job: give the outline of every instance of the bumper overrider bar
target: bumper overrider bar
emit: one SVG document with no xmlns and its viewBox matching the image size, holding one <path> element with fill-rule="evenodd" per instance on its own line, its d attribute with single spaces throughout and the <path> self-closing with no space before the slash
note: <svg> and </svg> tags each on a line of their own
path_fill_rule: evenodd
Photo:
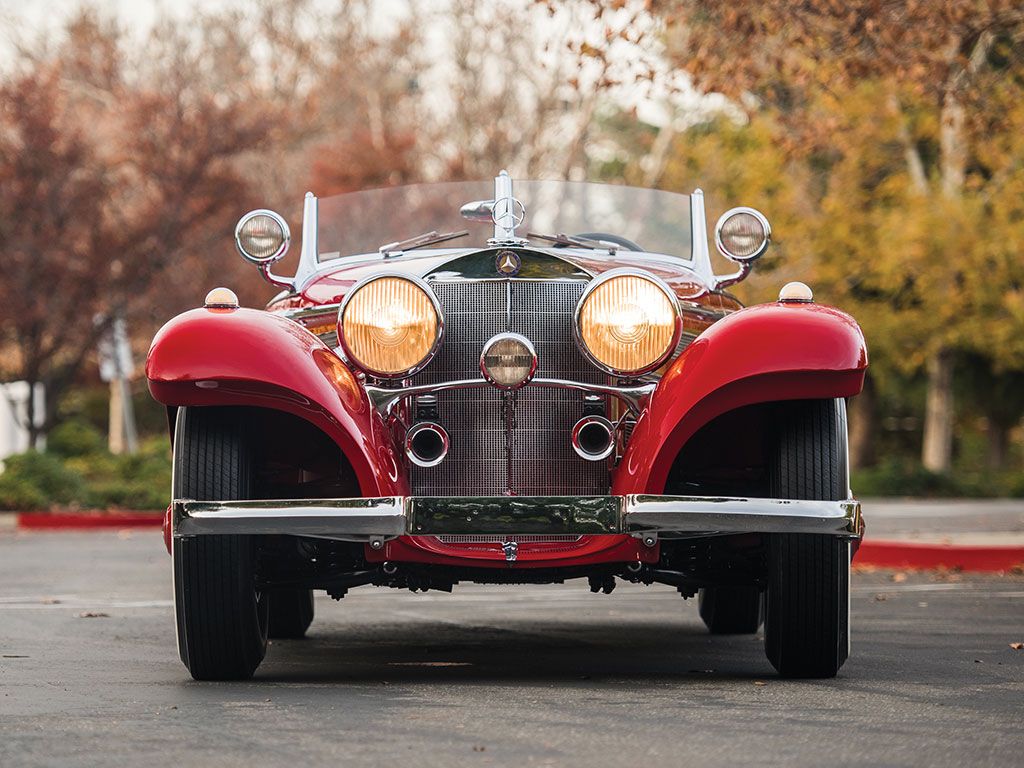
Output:
<svg viewBox="0 0 1024 768">
<path fill-rule="evenodd" d="M 252 501 L 210 501 L 176 500 L 173 504 L 173 531 L 175 537 L 223 534 L 306 536 L 365 542 L 378 549 L 384 541 L 407 535 L 478 534 L 489 535 L 516 534 L 633 535 L 652 544 L 659 538 L 680 538 L 748 533 L 807 533 L 856 539 L 860 531 L 861 503 L 854 499 L 831 501 L 650 495 L 550 497 L 401 497 Z"/>
</svg>

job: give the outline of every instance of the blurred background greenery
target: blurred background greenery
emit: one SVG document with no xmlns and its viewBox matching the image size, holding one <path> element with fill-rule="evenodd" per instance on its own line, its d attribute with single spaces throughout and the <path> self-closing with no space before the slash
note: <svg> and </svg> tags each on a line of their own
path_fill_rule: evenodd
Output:
<svg viewBox="0 0 1024 768">
<path fill-rule="evenodd" d="M 309 188 L 320 196 L 377 186 L 432 180 L 487 179 L 504 166 L 516 177 L 584 179 L 707 193 L 709 224 L 735 204 L 759 207 L 773 223 L 774 247 L 735 293 L 748 304 L 771 300 L 790 278 L 810 283 L 818 300 L 847 310 L 860 320 L 868 340 L 872 364 L 865 393 L 851 402 L 851 456 L 858 495 L 1024 496 L 1024 9 L 1009 0 L 935 0 L 923 3 L 650 0 L 353 2 L 241 0 L 214 4 L 62 3 L 51 13 L 7 8 L 0 71 L 0 235 L 5 257 L 0 292 L 0 381 L 37 381 L 46 397 L 30 439 L 40 450 L 6 458 L 0 480 L 0 510 L 64 507 L 159 509 L 166 505 L 170 468 L 165 415 L 148 397 L 139 364 L 130 385 L 141 438 L 137 454 L 108 452 L 108 391 L 97 375 L 96 345 L 117 317 L 125 318 L 137 362 L 159 325 L 221 283 L 257 307 L 273 293 L 234 253 L 231 232 L 238 215 L 253 207 L 275 207 L 299 230 L 302 194 Z"/>
</svg>

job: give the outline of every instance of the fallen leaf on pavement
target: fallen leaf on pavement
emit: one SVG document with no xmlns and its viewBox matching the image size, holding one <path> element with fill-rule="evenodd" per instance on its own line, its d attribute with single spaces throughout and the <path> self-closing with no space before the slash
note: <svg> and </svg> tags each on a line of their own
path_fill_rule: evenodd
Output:
<svg viewBox="0 0 1024 768">
<path fill-rule="evenodd" d="M 101 612 L 83 611 L 76 616 L 79 618 L 105 618 L 109 617 L 109 614 Z"/>
<path fill-rule="evenodd" d="M 889 597 L 885 594 L 880 593 L 875 595 L 874 599 L 877 601 L 886 601 Z"/>
<path fill-rule="evenodd" d="M 764 681 L 755 681 L 754 680 L 753 685 L 758 686 L 765 686 L 768 684 Z"/>
<path fill-rule="evenodd" d="M 904 572 L 896 572 L 891 575 L 891 581 L 895 583 L 900 583 L 906 581 L 908 575 Z"/>
<path fill-rule="evenodd" d="M 1010 648 L 1016 650 L 1024 650 L 1024 642 L 1015 642 L 1009 644 Z"/>
</svg>

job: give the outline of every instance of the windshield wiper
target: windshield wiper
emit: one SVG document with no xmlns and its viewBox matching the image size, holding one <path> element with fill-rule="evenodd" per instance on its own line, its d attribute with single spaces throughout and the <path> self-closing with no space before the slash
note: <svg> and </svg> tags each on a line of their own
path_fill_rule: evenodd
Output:
<svg viewBox="0 0 1024 768">
<path fill-rule="evenodd" d="M 560 233 L 552 235 L 529 232 L 527 234 L 528 238 L 534 238 L 552 242 L 557 246 L 572 247 L 577 247 L 595 250 L 606 250 L 613 255 L 616 252 L 619 246 L 614 243 L 597 240 Z"/>
<path fill-rule="evenodd" d="M 387 256 L 393 253 L 414 249 L 463 237 L 469 234 L 468 230 L 440 233 L 434 230 L 408 239 L 380 246 L 378 250 L 382 255 Z"/>
</svg>

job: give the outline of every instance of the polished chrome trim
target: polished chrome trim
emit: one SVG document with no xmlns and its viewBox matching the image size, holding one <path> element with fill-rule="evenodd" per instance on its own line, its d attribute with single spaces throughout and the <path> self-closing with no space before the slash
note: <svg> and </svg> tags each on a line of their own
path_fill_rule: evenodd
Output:
<svg viewBox="0 0 1024 768">
<path fill-rule="evenodd" d="M 629 409 L 638 415 L 644 409 L 647 400 L 655 390 L 658 384 L 650 382 L 628 386 L 615 386 L 556 379 L 537 378 L 529 382 L 527 386 L 574 390 L 586 393 L 596 393 L 610 395 L 624 402 Z M 460 380 L 394 388 L 387 388 L 374 385 L 364 385 L 364 389 L 376 408 L 385 415 L 389 415 L 394 406 L 404 398 L 417 395 L 459 389 L 483 388 L 493 386 L 486 380 L 482 378 Z"/>
<path fill-rule="evenodd" d="M 728 275 L 715 277 L 716 283 L 716 290 L 740 282 L 748 276 L 754 263 L 765 253 L 770 244 L 771 238 L 771 228 L 767 218 L 760 212 L 753 208 L 741 206 L 733 208 L 725 212 L 718 220 L 715 227 L 714 234 L 716 247 L 723 256 L 739 265 L 739 271 Z M 732 254 L 725 246 L 721 238 L 721 231 L 724 225 L 731 217 L 741 213 L 753 215 L 763 226 L 765 233 L 765 238 L 759 249 L 754 253 L 745 257 Z"/>
<path fill-rule="evenodd" d="M 173 537 L 226 534 L 315 536 L 362 542 L 381 541 L 404 535 L 440 535 L 529 534 L 592 535 L 629 534 L 647 539 L 700 537 L 752 533 L 770 534 L 785 533 L 828 535 L 851 540 L 860 535 L 861 504 L 855 499 L 836 501 L 641 495 L 617 496 L 509 497 L 405 497 L 248 501 L 199 501 L 176 499 L 172 505 Z"/>
<path fill-rule="evenodd" d="M 682 314 L 678 298 L 663 280 L 646 271 L 632 268 L 616 268 L 603 273 L 589 282 L 576 306 L 573 319 L 573 334 L 575 342 L 583 354 L 590 362 L 601 370 L 611 375 L 626 378 L 635 378 L 655 370 L 663 364 L 676 350 L 682 331 Z M 669 344 L 656 361 L 640 369 L 627 371 L 613 368 L 604 364 L 591 353 L 583 340 L 580 325 L 580 318 L 582 310 L 593 291 L 605 282 L 624 276 L 638 277 L 654 284 L 668 297 L 675 314 L 673 335 Z"/>
<path fill-rule="evenodd" d="M 588 461 L 601 461 L 608 458 L 615 448 L 615 427 L 609 419 L 599 415 L 589 415 L 583 417 L 576 422 L 571 431 L 571 445 L 578 456 Z M 602 450 L 595 453 L 587 450 L 580 444 L 580 434 L 585 427 L 596 425 L 603 429 L 607 438 L 606 444 Z"/>
<path fill-rule="evenodd" d="M 417 423 L 410 427 L 406 434 L 405 445 L 405 452 L 410 461 L 418 467 L 427 468 L 437 466 L 446 458 L 450 445 L 450 440 L 447 431 L 440 425 L 434 422 L 423 421 Z M 440 438 L 442 446 L 440 454 L 433 458 L 423 458 L 418 455 L 414 447 L 414 440 L 417 435 L 426 431 L 434 432 Z"/>
<path fill-rule="evenodd" d="M 341 303 L 335 302 L 325 304 L 282 311 L 281 315 L 288 319 L 301 323 L 305 319 L 309 317 L 325 316 L 330 318 L 336 322 Z"/>
<path fill-rule="evenodd" d="M 488 246 L 505 245 L 526 245 L 528 240 L 516 236 L 515 229 L 524 220 L 526 212 L 524 204 L 513 196 L 513 181 L 507 170 L 502 169 L 494 180 L 494 199 L 491 206 L 491 214 L 494 224 L 494 230 L 493 237 L 488 240 Z"/>
<path fill-rule="evenodd" d="M 715 286 L 715 277 L 711 262 L 708 241 L 707 224 L 703 189 L 697 188 L 690 194 L 691 236 L 691 260 L 695 271 L 711 286 Z"/>
<path fill-rule="evenodd" d="M 722 535 L 738 533 L 791 533 L 824 534 L 852 538 L 859 535 L 861 509 L 860 502 L 854 499 L 835 501 L 639 495 L 625 496 L 625 532 L 639 534 L 652 532 L 664 537 L 703 535 Z"/>
<path fill-rule="evenodd" d="M 302 238 L 299 262 L 294 280 L 295 287 L 304 286 L 307 281 L 320 270 L 318 232 L 319 200 L 311 191 L 307 191 L 304 197 L 303 208 Z"/>
<path fill-rule="evenodd" d="M 256 501 L 209 501 L 175 500 L 172 506 L 174 537 L 228 533 L 235 534 L 282 534 L 320 536 L 353 541 L 368 541 L 371 537 L 394 538 L 404 534 L 407 528 L 404 497 L 383 497 L 374 498 Z"/>
<path fill-rule="evenodd" d="M 538 365 L 538 355 L 531 341 L 523 335 L 512 332 L 502 332 L 490 338 L 483 346 L 479 361 L 479 368 L 485 380 L 497 389 L 504 391 L 515 391 L 530 383 L 536 372 Z M 491 375 L 485 364 L 485 359 L 490 349 L 497 343 L 507 339 L 511 339 L 523 345 L 531 357 L 531 365 L 526 377 L 519 382 L 511 386 L 500 384 Z M 510 306 L 507 301 L 506 306 Z"/>
<path fill-rule="evenodd" d="M 344 360 L 362 371 L 377 378 L 387 380 L 399 380 L 416 374 L 429 364 L 436 354 L 444 337 L 445 321 L 440 301 L 428 283 L 419 277 L 407 274 L 390 272 L 384 272 L 371 275 L 356 283 L 344 298 L 339 307 L 337 317 L 337 338 Z M 343 320 L 345 311 L 352 298 L 364 287 L 370 283 L 383 278 L 391 278 L 409 281 L 422 290 L 431 302 L 437 315 L 437 332 L 433 343 L 427 354 L 416 366 L 397 373 L 384 373 L 373 370 L 356 359 L 346 344 Z"/>
</svg>

